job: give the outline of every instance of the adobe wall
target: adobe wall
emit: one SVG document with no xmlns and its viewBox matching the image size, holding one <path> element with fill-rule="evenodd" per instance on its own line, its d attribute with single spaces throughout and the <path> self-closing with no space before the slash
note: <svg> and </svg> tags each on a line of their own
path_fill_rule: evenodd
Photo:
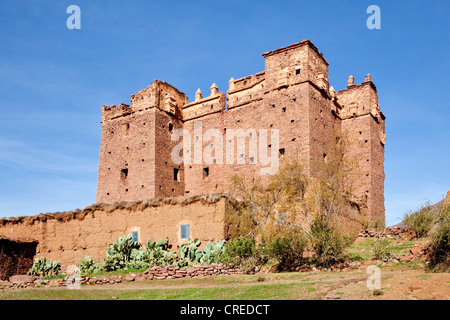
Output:
<svg viewBox="0 0 450 320">
<path fill-rule="evenodd" d="M 48 259 L 59 261 L 64 265 L 76 264 L 86 256 L 91 256 L 96 263 L 106 257 L 107 248 L 119 238 L 134 231 L 139 231 L 139 243 L 146 244 L 149 239 L 155 241 L 168 237 L 171 244 L 175 246 L 186 241 L 180 238 L 180 224 L 190 224 L 190 239 L 198 238 L 203 242 L 226 238 L 224 218 L 227 207 L 227 198 L 220 195 L 209 195 L 207 196 L 167 198 L 108 205 L 93 205 L 81 210 L 51 214 L 43 214 L 28 217 L 6 218 L 0 220 L 0 236 L 38 241 L 36 258 L 43 256 Z"/>
</svg>

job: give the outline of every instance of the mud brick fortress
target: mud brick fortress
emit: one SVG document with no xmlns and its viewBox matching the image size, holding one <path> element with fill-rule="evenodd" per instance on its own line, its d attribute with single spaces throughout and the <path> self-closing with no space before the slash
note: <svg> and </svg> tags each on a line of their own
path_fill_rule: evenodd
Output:
<svg viewBox="0 0 450 320">
<path fill-rule="evenodd" d="M 337 131 L 347 130 L 352 141 L 351 154 L 360 159 L 357 175 L 357 192 L 359 196 L 367 199 L 368 215 L 371 219 L 384 219 L 384 200 L 383 196 L 384 176 L 384 145 L 385 141 L 384 116 L 380 110 L 376 88 L 368 74 L 363 83 L 355 85 L 352 75 L 348 80 L 348 88 L 337 92 L 328 84 L 328 64 L 324 57 L 310 41 L 306 40 L 274 51 L 264 53 L 265 71 L 236 80 L 231 77 L 226 95 L 213 83 L 209 97 L 203 97 L 199 88 L 194 101 L 189 102 L 186 95 L 168 83 L 155 80 L 151 86 L 132 95 L 130 105 L 102 106 L 102 134 L 98 180 L 97 203 L 110 203 L 160 197 L 185 196 L 226 192 L 230 174 L 241 172 L 251 175 L 258 175 L 262 166 L 247 152 L 240 154 L 234 149 L 235 160 L 230 165 L 225 158 L 225 145 L 236 138 L 227 135 L 227 129 L 242 130 L 251 137 L 250 129 L 279 129 L 279 150 L 271 150 L 271 141 L 267 141 L 269 151 L 281 155 L 289 155 L 303 158 L 307 162 L 317 157 L 326 157 Z M 191 133 L 191 146 L 200 140 L 203 150 L 216 147 L 223 148 L 222 157 L 208 164 L 203 161 L 197 162 L 190 155 L 188 161 L 175 165 L 170 154 L 179 142 L 171 139 L 173 131 L 181 128 Z M 196 122 L 201 124 L 203 133 L 209 129 L 217 129 L 223 132 L 223 141 L 206 140 L 193 128 Z"/>
<path fill-rule="evenodd" d="M 333 144 L 336 132 L 347 131 L 351 143 L 350 156 L 358 161 L 358 167 L 355 171 L 357 196 L 363 201 L 367 217 L 384 225 L 384 169 L 385 117 L 380 110 L 376 87 L 368 74 L 361 84 L 355 84 L 353 76 L 348 77 L 348 88 L 336 92 L 328 80 L 328 64 L 324 57 L 308 39 L 264 54 L 266 70 L 240 79 L 230 79 L 226 95 L 213 83 L 209 96 L 204 96 L 199 89 L 190 103 L 185 94 L 168 83 L 156 80 L 149 87 L 131 95 L 131 103 L 101 107 L 102 128 L 96 204 L 82 210 L 53 214 L 42 214 L 30 217 L 7 218 L 0 220 L 0 236 L 23 243 L 37 243 L 36 255 L 58 260 L 64 263 L 76 263 L 87 254 L 97 260 L 104 258 L 107 247 L 118 238 L 128 233 L 144 244 L 149 239 L 156 240 L 167 237 L 174 243 L 180 243 L 190 237 L 205 241 L 225 237 L 224 217 L 229 209 L 227 197 L 219 195 L 228 191 L 230 175 L 238 173 L 256 177 L 267 164 L 263 164 L 249 152 L 249 139 L 261 129 L 279 129 L 278 146 L 267 138 L 267 153 L 279 156 L 280 165 L 289 156 L 299 157 L 307 163 L 326 157 Z M 241 129 L 247 135 L 245 153 L 235 145 L 232 163 L 228 162 L 225 146 L 235 141 L 235 136 L 228 136 L 227 132 Z M 192 150 L 183 150 L 184 162 L 174 164 L 172 152 L 182 140 L 191 139 Z M 195 159 L 196 143 L 204 150 L 215 150 L 211 162 Z M 223 140 L 216 138 L 209 139 L 205 134 L 210 128 L 222 133 Z M 174 141 L 173 134 L 182 128 L 191 135 Z"/>
</svg>

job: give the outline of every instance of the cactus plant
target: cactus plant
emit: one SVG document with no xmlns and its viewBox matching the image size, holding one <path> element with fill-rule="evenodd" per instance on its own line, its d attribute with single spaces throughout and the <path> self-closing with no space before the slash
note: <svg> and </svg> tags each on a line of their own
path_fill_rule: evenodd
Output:
<svg viewBox="0 0 450 320">
<path fill-rule="evenodd" d="M 93 258 L 89 256 L 86 256 L 83 261 L 82 259 L 79 264 L 81 273 L 85 273 L 90 274 L 98 272 L 103 270 L 103 263 L 95 263 L 93 262 Z"/>
<path fill-rule="evenodd" d="M 47 260 L 44 256 L 40 258 L 36 258 L 32 266 L 28 272 L 29 275 L 40 276 L 48 276 L 57 275 L 59 274 L 61 270 L 61 266 L 60 262 L 56 261 Z"/>
<path fill-rule="evenodd" d="M 127 264 L 130 260 L 131 254 L 135 249 L 139 249 L 140 246 L 138 242 L 134 241 L 133 240 L 131 235 L 126 235 L 118 239 L 108 248 L 107 252 L 107 256 L 103 263 L 103 267 L 105 271 L 111 271 L 125 269 Z"/>
<path fill-rule="evenodd" d="M 191 239 L 188 239 L 188 242 L 177 247 L 179 254 L 179 258 L 182 259 L 186 259 L 188 263 L 189 262 L 199 262 L 203 254 L 201 250 L 198 249 L 201 243 L 198 238 L 197 238 L 192 241 Z"/>
<path fill-rule="evenodd" d="M 225 249 L 224 245 L 225 241 L 224 240 L 220 241 L 216 239 L 214 243 L 210 242 L 209 241 L 204 249 L 203 247 L 202 256 L 200 259 L 201 264 L 202 263 L 213 263 L 218 262 Z"/>
</svg>

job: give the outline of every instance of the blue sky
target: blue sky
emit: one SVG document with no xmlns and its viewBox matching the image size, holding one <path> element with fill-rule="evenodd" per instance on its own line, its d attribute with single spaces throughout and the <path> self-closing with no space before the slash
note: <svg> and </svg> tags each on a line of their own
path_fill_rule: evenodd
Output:
<svg viewBox="0 0 450 320">
<path fill-rule="evenodd" d="M 226 93 L 230 77 L 239 78 L 264 70 L 262 53 L 309 38 L 325 56 L 329 63 L 330 83 L 337 90 L 345 89 L 350 73 L 359 84 L 369 72 L 378 89 L 381 108 L 386 116 L 387 142 L 385 152 L 385 189 L 387 226 L 398 223 L 406 211 L 415 209 L 425 201 L 438 202 L 450 188 L 450 149 L 449 57 L 450 5 L 448 1 L 316 1 L 194 1 L 2 0 L 0 6 L 0 216 L 29 215 L 82 208 L 95 202 L 101 127 L 100 105 L 129 103 L 130 94 L 148 86 L 155 79 L 165 80 L 187 94 L 191 102 L 198 87 L 207 92 L 214 81 Z M 381 30 L 370 30 L 366 27 L 367 7 L 373 3 L 381 8 Z M 68 30 L 66 8 L 73 3 L 81 8 L 81 30 Z"/>
</svg>

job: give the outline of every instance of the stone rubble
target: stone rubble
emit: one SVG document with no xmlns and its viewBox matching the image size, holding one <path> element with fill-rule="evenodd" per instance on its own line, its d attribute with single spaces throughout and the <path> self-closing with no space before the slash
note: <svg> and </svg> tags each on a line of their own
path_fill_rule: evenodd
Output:
<svg viewBox="0 0 450 320">
<path fill-rule="evenodd" d="M 181 278 L 205 277 L 214 275 L 253 274 L 260 271 L 260 267 L 250 268 L 244 271 L 226 264 L 218 263 L 216 264 L 206 264 L 196 265 L 186 268 L 181 268 L 177 266 L 154 266 L 142 273 L 130 273 L 126 275 L 97 276 L 91 277 L 87 275 L 81 275 L 80 285 L 100 285 L 113 284 L 125 282 L 152 280 L 165 280 Z M 54 279 L 50 280 L 24 275 L 18 275 L 10 277 L 10 281 L 0 281 L 0 289 L 49 286 L 47 287 L 61 287 L 66 286 L 66 278 Z"/>
</svg>

